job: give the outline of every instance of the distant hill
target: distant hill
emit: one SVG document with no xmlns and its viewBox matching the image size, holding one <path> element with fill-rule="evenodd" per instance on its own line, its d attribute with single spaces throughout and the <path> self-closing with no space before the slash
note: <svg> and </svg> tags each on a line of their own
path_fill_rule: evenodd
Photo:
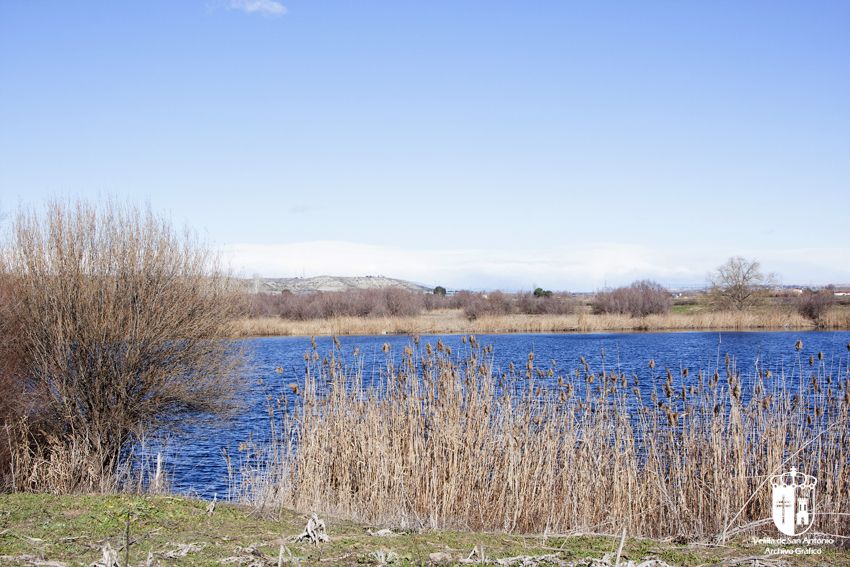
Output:
<svg viewBox="0 0 850 567">
<path fill-rule="evenodd" d="M 381 276 L 344 277 L 340 276 L 316 276 L 305 278 L 253 278 L 241 280 L 247 291 L 254 293 L 276 293 L 286 290 L 296 293 L 331 292 L 361 289 L 375 289 L 396 288 L 419 292 L 431 291 L 431 288 L 409 281 Z"/>
</svg>

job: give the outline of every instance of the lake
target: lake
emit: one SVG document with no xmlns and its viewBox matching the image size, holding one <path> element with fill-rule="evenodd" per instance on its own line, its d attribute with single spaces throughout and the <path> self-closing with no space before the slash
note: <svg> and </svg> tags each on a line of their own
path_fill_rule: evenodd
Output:
<svg viewBox="0 0 850 567">
<path fill-rule="evenodd" d="M 648 379 L 670 369 L 677 381 L 686 380 L 681 371 L 687 367 L 691 380 L 701 370 L 711 373 L 716 369 L 723 370 L 727 353 L 735 361 L 745 380 L 754 375 L 754 369 L 769 370 L 776 376 L 793 374 L 800 360 L 806 369 L 811 355 L 828 374 L 845 375 L 850 361 L 850 331 L 792 331 L 788 332 L 700 332 L 581 334 L 480 335 L 475 338 L 480 345 L 493 345 L 492 357 L 495 368 L 505 370 L 511 362 L 523 370 L 530 352 L 535 352 L 535 365 L 545 369 L 553 365 L 558 373 L 568 374 L 579 365 L 581 356 L 595 369 L 601 369 L 604 360 L 605 368 Z M 240 409 L 232 419 L 224 421 L 219 419 L 192 425 L 169 441 L 163 451 L 175 492 L 210 498 L 216 493 L 221 499 L 227 492 L 227 467 L 221 451 L 225 447 L 231 456 L 238 456 L 238 446 L 250 436 L 259 440 L 267 438 L 269 431 L 267 401 L 289 391 L 286 385 L 303 383 L 305 368 L 304 354 L 311 350 L 310 339 L 301 337 L 269 337 L 244 340 L 247 363 Z M 380 369 L 385 367 L 387 356 L 400 357 L 405 346 L 414 345 L 411 336 L 361 336 L 339 338 L 343 355 L 354 361 L 353 350 L 359 349 L 366 380 L 380 380 Z M 421 335 L 420 348 L 439 339 L 459 357 L 470 348 L 459 335 L 437 336 Z M 333 347 L 332 338 L 316 338 L 319 355 L 329 353 Z M 803 349 L 798 353 L 794 347 L 796 340 L 803 340 Z M 383 352 L 384 343 L 391 345 L 389 355 Z M 650 358 L 657 364 L 653 372 L 649 367 Z M 822 361 L 817 360 L 818 353 L 824 353 Z"/>
</svg>

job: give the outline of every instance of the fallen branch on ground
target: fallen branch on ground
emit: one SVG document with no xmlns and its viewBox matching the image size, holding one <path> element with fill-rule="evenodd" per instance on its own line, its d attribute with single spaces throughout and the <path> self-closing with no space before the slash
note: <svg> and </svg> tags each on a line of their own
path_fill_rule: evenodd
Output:
<svg viewBox="0 0 850 567">
<path fill-rule="evenodd" d="M 304 532 L 295 537 L 294 541 L 297 542 L 307 540 L 317 545 L 321 542 L 326 542 L 330 541 L 329 537 L 326 532 L 326 523 L 313 512 L 307 523 Z"/>
</svg>

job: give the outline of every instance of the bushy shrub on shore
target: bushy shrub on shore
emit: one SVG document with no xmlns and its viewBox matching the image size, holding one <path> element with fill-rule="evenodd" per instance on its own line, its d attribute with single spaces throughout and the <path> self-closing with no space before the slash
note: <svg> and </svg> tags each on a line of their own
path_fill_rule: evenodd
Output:
<svg viewBox="0 0 850 567">
<path fill-rule="evenodd" d="M 594 297 L 591 303 L 594 314 L 627 314 L 633 317 L 642 317 L 654 314 L 663 314 L 669 312 L 672 305 L 672 297 L 669 291 L 659 284 L 648 280 L 635 281 L 628 286 L 618 288 L 608 291 L 600 291 Z"/>
<path fill-rule="evenodd" d="M 836 302 L 833 288 L 826 288 L 818 290 L 805 289 L 797 300 L 797 309 L 800 314 L 820 325 L 828 311 L 834 306 Z"/>
<path fill-rule="evenodd" d="M 100 206 L 79 202 L 51 202 L 42 213 L 22 210 L 14 221 L 11 237 L 4 247 L 0 271 L 5 295 L 0 313 L 0 327 L 4 332 L 3 359 L 15 362 L 3 366 L 4 395 L 15 410 L 1 415 L 9 449 L 0 465 L 5 489 L 62 492 L 110 491 L 118 487 L 119 475 L 129 464 L 132 443 L 195 412 L 225 412 L 237 383 L 237 353 L 229 341 L 230 325 L 240 311 L 228 281 L 217 267 L 216 257 L 190 234 L 175 231 L 168 222 L 147 210 L 110 202 Z"/>
</svg>

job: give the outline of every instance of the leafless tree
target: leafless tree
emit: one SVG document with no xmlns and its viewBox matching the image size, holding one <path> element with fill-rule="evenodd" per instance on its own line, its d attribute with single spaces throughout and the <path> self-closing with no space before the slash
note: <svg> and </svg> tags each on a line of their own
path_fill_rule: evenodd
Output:
<svg viewBox="0 0 850 567">
<path fill-rule="evenodd" d="M 722 309 L 744 310 L 756 304 L 769 286 L 775 283 L 775 276 L 763 273 L 759 262 L 755 260 L 748 260 L 742 257 L 732 257 L 708 277 L 711 285 L 711 296 L 716 306 Z"/>
<path fill-rule="evenodd" d="M 181 233 L 148 209 L 108 202 L 103 205 L 59 201 L 48 204 L 43 213 L 25 210 L 18 213 L 0 265 L 8 299 L 0 312 L 0 326 L 14 325 L 14 341 L 6 347 L 14 352 L 17 363 L 6 375 L 27 400 L 38 402 L 26 414 L 26 440 L 11 461 L 16 467 L 15 490 L 85 491 L 110 489 L 130 445 L 141 436 L 176 423 L 175 417 L 193 412 L 225 412 L 237 382 L 236 369 L 240 357 L 235 344 L 229 341 L 231 322 L 240 311 L 229 282 L 219 268 L 215 255 L 190 232 Z"/>
</svg>

